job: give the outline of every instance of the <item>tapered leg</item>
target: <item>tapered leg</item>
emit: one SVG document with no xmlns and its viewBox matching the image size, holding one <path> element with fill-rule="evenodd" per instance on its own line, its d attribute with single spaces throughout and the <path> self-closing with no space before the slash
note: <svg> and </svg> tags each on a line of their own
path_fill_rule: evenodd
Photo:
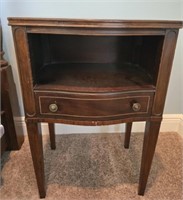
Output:
<svg viewBox="0 0 183 200">
<path fill-rule="evenodd" d="M 29 140 L 32 157 L 35 173 L 38 187 L 40 198 L 45 198 L 46 194 L 45 185 L 44 168 L 43 150 L 42 141 L 42 135 L 40 131 L 39 133 L 38 127 L 38 123 L 27 122 L 27 128 Z"/>
<path fill-rule="evenodd" d="M 129 148 L 130 139 L 132 126 L 132 122 L 128 123 L 126 123 L 125 133 L 125 137 L 124 146 L 125 148 Z"/>
<path fill-rule="evenodd" d="M 55 140 L 55 130 L 54 123 L 49 123 L 48 125 L 49 129 L 50 141 L 50 145 L 51 149 L 56 149 Z"/>
<path fill-rule="evenodd" d="M 138 193 L 140 195 L 144 195 L 145 190 L 148 178 L 149 173 L 151 166 L 152 161 L 155 150 L 160 128 L 161 122 L 153 121 L 152 122 L 148 121 L 147 123 L 146 121 L 146 125 L 144 139 L 142 155 L 141 167 L 140 171 L 140 175 Z"/>
</svg>

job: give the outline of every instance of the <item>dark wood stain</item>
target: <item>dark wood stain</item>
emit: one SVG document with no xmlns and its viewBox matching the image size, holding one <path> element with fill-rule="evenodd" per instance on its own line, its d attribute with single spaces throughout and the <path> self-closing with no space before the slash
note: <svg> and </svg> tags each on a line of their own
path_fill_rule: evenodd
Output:
<svg viewBox="0 0 183 200">
<path fill-rule="evenodd" d="M 130 136 L 133 121 L 146 121 L 146 127 L 142 155 L 142 159 L 138 195 L 144 195 L 146 185 L 155 149 L 161 123 L 163 111 L 178 33 L 178 29 L 182 27 L 182 21 L 128 20 L 95 20 L 61 19 L 21 18 L 9 18 L 9 23 L 12 27 L 21 81 L 28 132 L 32 155 L 37 181 L 39 192 L 41 198 L 45 197 L 46 193 L 44 179 L 44 169 L 41 136 L 38 130 L 38 123 L 43 122 L 49 123 L 50 136 L 51 142 L 51 148 L 55 150 L 55 142 L 54 123 L 60 123 L 82 125 L 103 125 L 121 123 L 127 123 L 125 134 L 125 148 L 129 148 Z"/>
</svg>

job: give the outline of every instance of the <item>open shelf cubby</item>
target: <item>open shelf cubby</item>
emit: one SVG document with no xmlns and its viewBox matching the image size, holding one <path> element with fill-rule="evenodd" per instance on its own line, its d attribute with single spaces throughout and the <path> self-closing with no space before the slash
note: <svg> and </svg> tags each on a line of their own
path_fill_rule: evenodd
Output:
<svg viewBox="0 0 183 200">
<path fill-rule="evenodd" d="M 105 36 L 71 35 L 41 34 L 29 33 L 28 36 L 29 47 L 34 84 L 34 88 L 42 90 L 47 89 L 53 90 L 76 91 L 84 92 L 86 91 L 97 92 L 147 89 L 151 89 L 156 87 L 156 83 L 159 63 L 161 55 L 163 36 L 154 35 L 140 36 Z"/>
</svg>

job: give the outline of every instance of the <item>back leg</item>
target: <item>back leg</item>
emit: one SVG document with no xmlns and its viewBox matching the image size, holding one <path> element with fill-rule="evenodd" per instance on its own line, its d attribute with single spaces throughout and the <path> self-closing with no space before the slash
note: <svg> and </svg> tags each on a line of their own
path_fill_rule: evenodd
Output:
<svg viewBox="0 0 183 200">
<path fill-rule="evenodd" d="M 128 122 L 130 123 L 126 123 L 125 134 L 124 146 L 125 148 L 129 148 L 130 139 L 132 126 L 132 122 Z"/>
<path fill-rule="evenodd" d="M 49 130 L 50 140 L 50 146 L 52 150 L 56 149 L 55 140 L 55 130 L 54 123 L 48 123 Z"/>
</svg>

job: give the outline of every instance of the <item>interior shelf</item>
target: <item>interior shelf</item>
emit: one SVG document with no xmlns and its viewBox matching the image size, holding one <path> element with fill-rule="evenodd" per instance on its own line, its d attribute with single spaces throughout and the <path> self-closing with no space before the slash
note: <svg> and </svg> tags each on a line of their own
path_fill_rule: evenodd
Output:
<svg viewBox="0 0 183 200">
<path fill-rule="evenodd" d="M 36 82 L 34 89 L 39 90 L 78 91 L 76 92 L 107 92 L 132 90 L 153 89 L 155 88 L 153 84 L 153 79 L 150 74 L 141 67 L 137 65 L 130 63 L 69 63 L 49 63 L 40 68 L 39 72 L 37 73 Z"/>
</svg>

